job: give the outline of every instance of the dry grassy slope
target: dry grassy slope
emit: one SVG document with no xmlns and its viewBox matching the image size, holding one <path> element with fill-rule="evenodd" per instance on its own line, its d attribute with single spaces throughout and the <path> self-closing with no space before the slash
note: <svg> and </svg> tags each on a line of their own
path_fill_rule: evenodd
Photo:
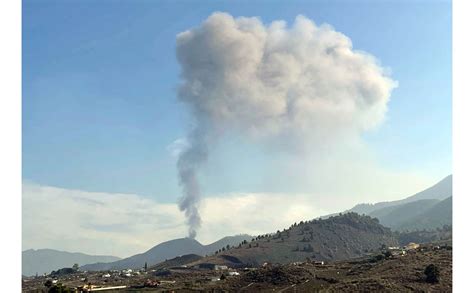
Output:
<svg viewBox="0 0 474 293">
<path fill-rule="evenodd" d="M 265 262 L 284 264 L 297 261 L 314 260 L 342 260 L 361 256 L 370 251 L 379 249 L 383 245 L 391 246 L 399 243 L 388 228 L 383 227 L 376 219 L 354 213 L 349 213 L 322 220 L 315 220 L 298 224 L 273 235 L 262 236 L 251 242 L 200 260 L 190 265 L 207 262 L 235 266 L 258 266 Z"/>
<path fill-rule="evenodd" d="M 452 250 L 437 250 L 413 251 L 405 256 L 396 256 L 373 263 L 368 258 L 349 262 L 336 262 L 329 265 L 319 266 L 308 263 L 295 266 L 289 265 L 278 267 L 263 268 L 243 274 L 237 278 L 232 278 L 207 289 L 218 289 L 232 291 L 241 288 L 245 288 L 240 292 L 379 292 L 452 292 Z M 440 282 L 433 284 L 427 283 L 423 272 L 428 264 L 435 264 L 440 270 Z"/>
<path fill-rule="evenodd" d="M 188 255 L 179 256 L 169 260 L 167 260 L 156 265 L 149 267 L 150 270 L 154 269 L 157 270 L 175 267 L 178 267 L 184 265 L 188 263 L 195 262 L 201 260 L 203 257 L 199 255 L 195 254 L 186 254 Z"/>
</svg>

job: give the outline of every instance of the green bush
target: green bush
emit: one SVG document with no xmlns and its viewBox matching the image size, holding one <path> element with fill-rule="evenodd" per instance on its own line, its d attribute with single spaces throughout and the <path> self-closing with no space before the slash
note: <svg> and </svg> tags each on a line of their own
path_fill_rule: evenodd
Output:
<svg viewBox="0 0 474 293">
<path fill-rule="evenodd" d="M 430 283 L 435 283 L 439 282 L 439 269 L 436 265 L 432 264 L 430 264 L 425 268 L 424 273 L 426 276 L 426 281 Z"/>
<path fill-rule="evenodd" d="M 53 286 L 48 290 L 48 293 L 71 293 L 74 292 L 70 289 L 66 287 L 61 284 L 57 284 Z"/>
<path fill-rule="evenodd" d="M 386 258 L 385 257 L 383 254 L 379 254 L 374 256 L 373 256 L 370 261 L 371 262 L 378 262 Z"/>
<path fill-rule="evenodd" d="M 47 280 L 44 284 L 44 286 L 48 287 L 48 288 L 52 286 L 53 285 L 52 280 Z"/>
</svg>

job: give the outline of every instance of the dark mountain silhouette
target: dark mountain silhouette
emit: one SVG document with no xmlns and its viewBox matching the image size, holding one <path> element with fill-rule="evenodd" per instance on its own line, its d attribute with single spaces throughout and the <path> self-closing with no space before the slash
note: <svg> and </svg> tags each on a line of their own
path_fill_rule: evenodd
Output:
<svg viewBox="0 0 474 293">
<path fill-rule="evenodd" d="M 113 256 L 91 255 L 80 253 L 74 253 L 49 249 L 37 249 L 39 250 L 30 249 L 22 252 L 22 274 L 26 276 L 31 276 L 37 274 L 41 275 L 45 273 L 48 274 L 55 270 L 65 267 L 71 267 L 75 264 L 82 265 L 99 262 L 110 262 L 120 260 L 120 258 Z"/>
<path fill-rule="evenodd" d="M 232 246 L 244 240 L 250 240 L 252 237 L 248 235 L 237 235 L 235 236 L 229 236 L 208 245 L 203 245 L 196 240 L 189 238 L 183 238 L 167 241 L 159 244 L 147 251 L 121 260 L 107 263 L 100 263 L 90 264 L 80 267 L 80 270 L 94 271 L 115 269 L 117 270 L 131 268 L 142 268 L 146 262 L 149 267 L 168 259 L 187 254 L 195 254 L 203 256 L 210 253 L 213 253 L 216 249 L 224 247 L 228 245 Z"/>
</svg>

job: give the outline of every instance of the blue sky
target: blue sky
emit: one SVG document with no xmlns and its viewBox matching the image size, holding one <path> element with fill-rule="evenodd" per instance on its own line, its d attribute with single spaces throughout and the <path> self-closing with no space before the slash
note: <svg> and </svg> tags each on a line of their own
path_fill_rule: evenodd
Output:
<svg viewBox="0 0 474 293">
<path fill-rule="evenodd" d="M 355 49 L 366 51 L 377 57 L 383 65 L 391 68 L 393 78 L 399 82 L 399 87 L 393 91 L 386 121 L 376 130 L 364 135 L 365 141 L 379 164 L 390 170 L 418 173 L 435 181 L 451 173 L 451 2 L 432 1 L 261 1 L 257 3 L 236 1 L 79 1 L 23 1 L 23 179 L 39 184 L 91 191 L 140 194 L 164 202 L 175 202 L 180 193 L 176 177 L 175 159 L 167 149 L 172 142 L 185 135 L 189 121 L 185 107 L 176 101 L 176 90 L 179 80 L 179 67 L 175 57 L 175 38 L 177 33 L 198 25 L 214 11 L 224 11 L 236 16 L 259 16 L 265 24 L 281 18 L 291 24 L 297 14 L 303 14 L 318 24 L 327 23 L 351 38 Z M 273 186 L 259 174 L 272 173 L 271 158 L 256 147 L 231 140 L 209 164 L 203 175 L 206 193 L 275 191 Z M 223 166 L 231 163 L 236 167 L 222 175 Z"/>
</svg>

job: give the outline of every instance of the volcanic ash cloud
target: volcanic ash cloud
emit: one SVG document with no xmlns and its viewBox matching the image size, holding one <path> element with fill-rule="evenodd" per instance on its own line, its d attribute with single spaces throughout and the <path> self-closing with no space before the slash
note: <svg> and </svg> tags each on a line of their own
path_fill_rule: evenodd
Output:
<svg viewBox="0 0 474 293">
<path fill-rule="evenodd" d="M 294 24 L 289 28 L 284 21 L 275 21 L 265 26 L 258 18 L 234 17 L 225 13 L 214 13 L 199 26 L 177 35 L 177 57 L 181 67 L 181 82 L 177 98 L 188 106 L 195 120 L 188 136 L 189 147 L 181 153 L 177 164 L 179 177 L 183 190 L 180 208 L 187 216 L 190 237 L 194 237 L 200 225 L 198 171 L 209 155 L 209 146 L 216 142 L 223 132 L 243 135 L 258 143 L 268 144 L 276 141 L 285 142 L 278 144 L 289 149 L 327 144 L 347 136 L 356 136 L 379 125 L 384 117 L 391 92 L 396 84 L 373 56 L 367 53 L 353 50 L 351 40 L 328 25 L 317 26 L 314 22 L 303 16 L 296 17 Z"/>
</svg>

